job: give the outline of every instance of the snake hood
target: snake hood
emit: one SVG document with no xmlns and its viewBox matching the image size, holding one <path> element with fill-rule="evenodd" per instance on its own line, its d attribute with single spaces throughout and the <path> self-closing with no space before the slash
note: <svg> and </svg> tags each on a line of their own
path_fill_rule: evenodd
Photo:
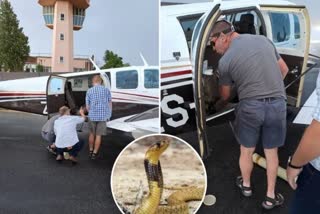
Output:
<svg viewBox="0 0 320 214">
<path fill-rule="evenodd" d="M 149 161 L 152 164 L 158 164 L 159 158 L 162 153 L 167 149 L 170 144 L 168 140 L 163 140 L 155 143 L 151 146 L 149 148 L 145 155 L 145 159 Z"/>
</svg>

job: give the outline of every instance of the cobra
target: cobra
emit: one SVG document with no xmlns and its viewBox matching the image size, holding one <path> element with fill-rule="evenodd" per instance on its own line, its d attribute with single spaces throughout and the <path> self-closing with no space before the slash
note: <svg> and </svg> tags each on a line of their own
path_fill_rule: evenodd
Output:
<svg viewBox="0 0 320 214">
<path fill-rule="evenodd" d="M 201 200 L 203 196 L 204 190 L 203 188 L 194 188 L 196 187 L 185 188 L 175 192 L 169 196 L 167 200 L 168 204 L 169 205 L 159 206 L 163 190 L 163 177 L 160 163 L 159 159 L 161 155 L 169 146 L 169 140 L 162 140 L 150 146 L 145 155 L 144 164 L 149 186 L 149 192 L 147 196 L 143 200 L 141 204 L 138 208 L 134 210 L 134 214 L 185 214 L 189 214 L 189 210 L 188 205 L 185 201 L 197 200 Z"/>
</svg>

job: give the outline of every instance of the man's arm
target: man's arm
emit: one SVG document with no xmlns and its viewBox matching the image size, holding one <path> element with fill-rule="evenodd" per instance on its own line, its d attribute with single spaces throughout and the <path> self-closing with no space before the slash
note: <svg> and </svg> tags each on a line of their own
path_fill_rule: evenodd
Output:
<svg viewBox="0 0 320 214">
<path fill-rule="evenodd" d="M 283 76 L 283 80 L 285 78 L 287 74 L 289 69 L 288 68 L 287 64 L 285 62 L 281 57 L 278 61 L 278 64 L 280 68 L 282 76 Z"/>
<path fill-rule="evenodd" d="M 296 151 L 292 157 L 291 163 L 296 166 L 302 166 L 306 164 L 317 157 L 320 156 L 320 122 L 313 120 L 309 127 L 308 127 L 303 135 L 303 136 Z"/>
<path fill-rule="evenodd" d="M 87 90 L 85 101 L 86 101 L 86 109 L 89 113 L 90 103 L 89 94 Z"/>
<path fill-rule="evenodd" d="M 108 105 L 109 103 L 109 108 L 112 113 L 112 102 L 110 100 L 109 102 Z"/>
<path fill-rule="evenodd" d="M 230 98 L 231 90 L 231 86 L 229 85 L 220 85 L 220 89 L 219 87 L 221 98 L 222 96 L 222 100 L 226 102 Z"/>
<path fill-rule="evenodd" d="M 306 164 L 315 158 L 320 156 L 320 122 L 313 120 L 309 127 L 306 130 L 299 144 L 297 149 L 292 157 L 291 161 L 291 165 L 299 167 L 302 166 Z M 298 188 L 295 180 L 298 175 L 299 175 L 302 169 L 296 169 L 289 166 L 287 168 L 287 178 L 289 185 L 294 189 Z"/>
</svg>

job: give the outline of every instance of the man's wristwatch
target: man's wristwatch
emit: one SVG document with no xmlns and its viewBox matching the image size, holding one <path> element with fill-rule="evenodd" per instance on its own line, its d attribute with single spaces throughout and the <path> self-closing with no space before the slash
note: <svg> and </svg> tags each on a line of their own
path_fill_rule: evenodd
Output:
<svg viewBox="0 0 320 214">
<path fill-rule="evenodd" d="M 291 163 L 292 159 L 292 156 L 289 156 L 288 162 L 288 166 L 294 169 L 301 169 L 304 167 L 302 166 L 298 166 L 294 165 Z"/>
</svg>

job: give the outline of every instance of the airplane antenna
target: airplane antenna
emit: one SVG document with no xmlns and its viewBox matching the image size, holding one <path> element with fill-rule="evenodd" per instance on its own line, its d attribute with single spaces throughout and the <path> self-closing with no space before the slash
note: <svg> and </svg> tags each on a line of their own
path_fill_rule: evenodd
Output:
<svg viewBox="0 0 320 214">
<path fill-rule="evenodd" d="M 90 56 L 89 59 L 94 66 L 95 68 L 95 70 L 100 70 L 100 69 L 92 59 Z"/>
<path fill-rule="evenodd" d="M 144 64 L 144 66 L 148 66 L 148 64 L 144 57 L 143 56 L 141 52 L 140 55 L 140 56 Z"/>
</svg>

